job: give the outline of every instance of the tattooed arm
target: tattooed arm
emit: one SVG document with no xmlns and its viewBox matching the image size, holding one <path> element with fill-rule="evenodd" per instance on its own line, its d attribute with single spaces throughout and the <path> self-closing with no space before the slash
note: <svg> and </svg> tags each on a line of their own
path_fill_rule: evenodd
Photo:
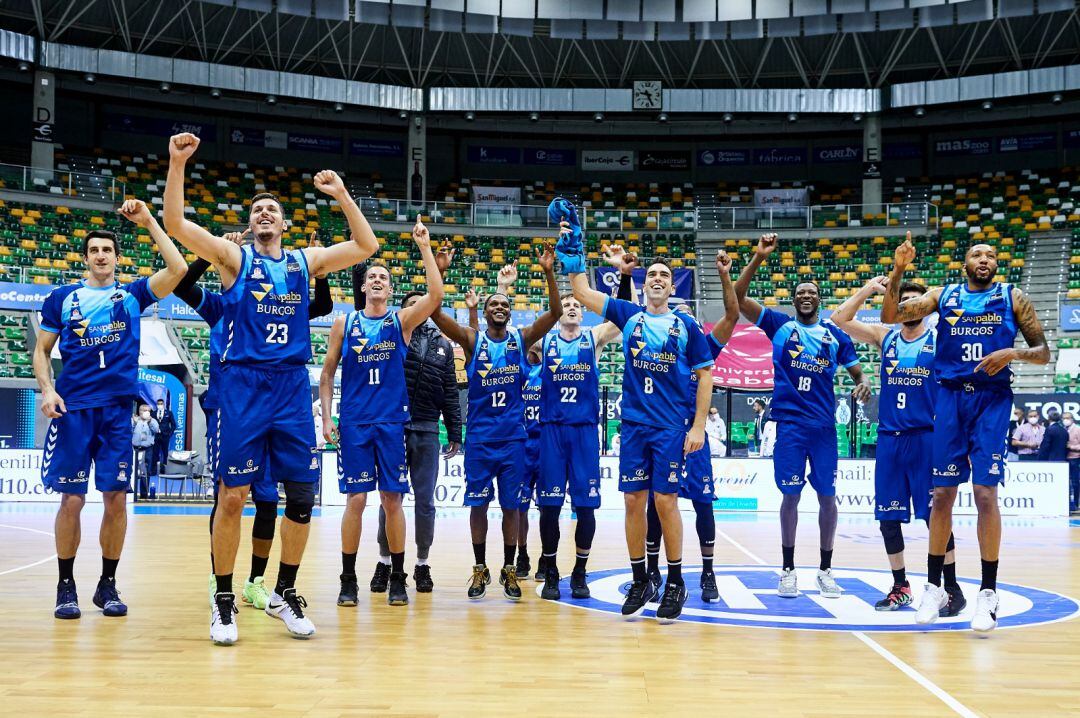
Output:
<svg viewBox="0 0 1080 718">
<path fill-rule="evenodd" d="M 922 295 L 900 303 L 900 289 L 904 272 L 915 256 L 915 249 L 911 242 L 909 232 L 906 240 L 895 251 L 893 269 L 888 280 L 881 313 L 882 324 L 892 324 L 918 320 L 936 312 L 941 289 L 935 288 Z"/>
<path fill-rule="evenodd" d="M 1013 361 L 1025 362 L 1038 365 L 1046 365 L 1050 360 L 1050 351 L 1042 327 L 1030 298 L 1019 289 L 1014 287 L 1012 293 L 1015 320 L 1028 345 L 1027 349 L 1006 348 L 998 350 L 985 357 L 974 371 L 984 371 L 990 376 L 995 375 Z"/>
</svg>

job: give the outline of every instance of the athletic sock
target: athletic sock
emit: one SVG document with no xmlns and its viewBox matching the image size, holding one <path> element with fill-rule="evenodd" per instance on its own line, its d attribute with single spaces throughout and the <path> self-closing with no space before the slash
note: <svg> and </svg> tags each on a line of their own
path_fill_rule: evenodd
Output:
<svg viewBox="0 0 1080 718">
<path fill-rule="evenodd" d="M 894 585 L 899 586 L 903 586 L 906 582 L 906 568 L 892 569 L 892 573 L 894 581 Z"/>
<path fill-rule="evenodd" d="M 795 546 L 782 546 L 782 551 L 783 563 L 782 568 L 785 570 L 793 570 L 795 566 L 794 561 L 794 556 Z"/>
<path fill-rule="evenodd" d="M 503 565 L 506 566 L 514 565 L 515 561 L 515 554 L 518 547 L 514 544 L 504 544 L 504 560 Z"/>
<path fill-rule="evenodd" d="M 416 566 L 426 566 L 428 565 L 428 561 L 427 557 L 418 557 L 416 561 Z"/>
<path fill-rule="evenodd" d="M 479 543 L 473 543 L 474 561 L 476 565 L 486 565 L 486 542 Z"/>
<path fill-rule="evenodd" d="M 996 560 L 993 561 L 981 560 L 982 570 L 982 578 L 980 590 L 985 590 L 987 589 L 996 591 L 996 583 L 998 566 L 999 562 Z"/>
<path fill-rule="evenodd" d="M 517 555 L 519 560 L 523 560 L 528 562 L 529 556 L 526 545 L 522 544 L 517 547 Z"/>
<path fill-rule="evenodd" d="M 823 571 L 831 569 L 831 566 L 833 551 L 832 549 L 828 550 L 820 549 L 820 562 L 819 569 Z"/>
<path fill-rule="evenodd" d="M 928 554 L 927 562 L 928 568 L 928 574 L 927 579 L 930 584 L 941 587 L 941 579 L 943 570 L 945 555 L 940 555 Z"/>
<path fill-rule="evenodd" d="M 945 587 L 954 589 L 959 588 L 956 578 L 956 565 L 954 561 L 953 563 L 944 564 L 943 568 L 944 584 Z"/>
<path fill-rule="evenodd" d="M 110 559 L 103 557 L 102 560 L 102 568 L 101 579 L 109 579 L 114 580 L 119 559 Z"/>
<path fill-rule="evenodd" d="M 631 557 L 630 562 L 633 574 L 633 582 L 639 582 L 647 580 L 647 575 L 645 557 Z"/>
<path fill-rule="evenodd" d="M 264 576 L 269 557 L 262 557 L 252 554 L 251 567 L 251 572 L 248 580 L 253 583 L 257 577 Z"/>
<path fill-rule="evenodd" d="M 355 568 L 357 556 L 357 553 L 348 553 L 342 552 L 342 574 L 349 576 L 355 576 Z"/>
<path fill-rule="evenodd" d="M 388 566 L 392 563 L 390 555 L 380 555 L 379 559 L 380 563 Z"/>
<path fill-rule="evenodd" d="M 712 555 L 706 556 L 703 553 L 702 558 L 702 573 L 713 573 L 714 569 L 714 558 Z"/>
<path fill-rule="evenodd" d="M 215 574 L 215 565 L 213 552 L 211 551 L 210 556 L 211 572 Z"/>
<path fill-rule="evenodd" d="M 74 556 L 70 558 L 58 558 L 59 579 L 60 581 L 69 580 L 73 581 L 73 567 L 75 558 Z"/>
<path fill-rule="evenodd" d="M 682 561 L 681 559 L 674 561 L 668 561 L 667 568 L 667 575 L 666 577 L 667 583 L 675 585 L 683 585 L 682 570 Z"/>
<path fill-rule="evenodd" d="M 216 575 L 216 593 L 232 593 L 232 582 L 233 574 L 224 575 Z"/>
<path fill-rule="evenodd" d="M 588 552 L 583 553 L 579 551 L 576 553 L 575 558 L 574 572 L 579 573 L 586 573 L 586 567 L 589 556 Z"/>
<path fill-rule="evenodd" d="M 279 595 L 283 595 L 286 590 L 294 588 L 297 573 L 299 566 L 280 562 L 279 565 L 279 571 L 275 590 Z"/>
<path fill-rule="evenodd" d="M 405 553 L 403 552 L 391 553 L 391 572 L 400 573 L 404 572 L 404 561 Z"/>
<path fill-rule="evenodd" d="M 648 573 L 659 572 L 659 545 L 653 546 L 648 544 L 646 550 L 647 569 Z"/>
</svg>

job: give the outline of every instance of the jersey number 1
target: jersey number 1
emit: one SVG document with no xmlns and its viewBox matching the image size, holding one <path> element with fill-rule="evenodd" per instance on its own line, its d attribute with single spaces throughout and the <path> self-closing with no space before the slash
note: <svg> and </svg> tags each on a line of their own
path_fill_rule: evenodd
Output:
<svg viewBox="0 0 1080 718">
<path fill-rule="evenodd" d="M 99 369 L 105 369 L 106 367 L 104 351 L 100 349 L 98 353 L 99 355 Z"/>
</svg>

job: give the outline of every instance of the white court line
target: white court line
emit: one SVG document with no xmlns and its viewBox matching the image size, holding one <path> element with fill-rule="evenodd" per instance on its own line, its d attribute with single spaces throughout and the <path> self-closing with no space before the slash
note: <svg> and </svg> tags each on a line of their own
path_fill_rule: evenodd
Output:
<svg viewBox="0 0 1080 718">
<path fill-rule="evenodd" d="M 0 571 L 0 576 L 5 575 L 37 566 L 41 564 L 49 562 L 57 558 L 55 553 L 50 556 L 30 564 L 25 565 L 2 571 Z M 7 528 L 26 531 L 54 537 L 53 533 L 36 529 L 14 525 L 0 524 L 0 528 Z"/>
<path fill-rule="evenodd" d="M 959 715 L 965 718 L 978 718 L 978 714 L 968 708 L 904 661 L 886 649 L 879 643 L 859 631 L 851 631 L 852 635 L 864 643 L 898 669 L 944 703 Z M 765 561 L 744 547 L 724 532 L 718 528 L 716 533 L 759 565 L 768 565 Z"/>
</svg>

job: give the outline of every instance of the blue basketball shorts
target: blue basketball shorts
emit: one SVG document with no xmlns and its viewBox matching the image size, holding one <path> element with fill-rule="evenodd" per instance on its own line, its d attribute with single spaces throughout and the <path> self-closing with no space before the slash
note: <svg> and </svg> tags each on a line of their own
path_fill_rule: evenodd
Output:
<svg viewBox="0 0 1080 718">
<path fill-rule="evenodd" d="M 340 436 L 338 455 L 338 471 L 339 489 L 341 493 L 365 493 L 375 490 L 405 494 L 409 492 L 406 458 L 404 422 L 380 424 L 343 424 L 339 426 Z"/>
<path fill-rule="evenodd" d="M 1013 402 L 1012 391 L 1007 388 L 979 388 L 973 384 L 958 388 L 941 385 L 937 394 L 933 442 L 933 486 L 951 487 L 966 483 L 970 478 L 974 484 L 993 486 L 1004 481 L 1009 428 Z"/>
<path fill-rule="evenodd" d="M 540 446 L 540 478 L 537 490 L 537 504 L 541 506 L 562 506 L 568 493 L 573 507 L 596 508 L 600 506 L 599 435 L 595 424 L 567 424 L 545 423 L 541 425 Z"/>
<path fill-rule="evenodd" d="M 267 367 L 233 364 L 224 364 L 221 369 L 219 380 L 222 399 L 218 411 L 218 427 L 215 433 L 215 479 L 230 487 L 251 485 L 254 495 L 277 496 L 276 481 L 315 483 L 320 479 L 319 453 L 316 445 L 309 375 L 305 366 Z"/>
<path fill-rule="evenodd" d="M 497 484 L 499 504 L 501 508 L 509 510 L 522 510 L 525 475 L 523 463 L 524 439 L 487 443 L 470 443 L 466 435 L 465 455 L 463 460 L 466 482 L 464 506 L 484 506 L 491 502 Z"/>
<path fill-rule="evenodd" d="M 619 463 L 619 490 L 625 493 L 646 490 L 664 494 L 676 493 L 680 489 L 684 464 L 683 449 L 687 430 L 638 424 L 634 422 L 623 421 Z"/>
<path fill-rule="evenodd" d="M 51 420 L 46 436 L 41 471 L 42 483 L 54 492 L 83 495 L 87 493 L 91 467 L 94 472 L 95 487 L 102 492 L 128 491 L 133 452 L 132 441 L 131 402 L 124 401 L 99 407 L 69 410 L 60 417 Z"/>
<path fill-rule="evenodd" d="M 696 502 L 712 503 L 715 499 L 712 459 L 708 442 L 706 441 L 705 446 L 685 457 L 684 479 L 680 487 L 679 497 Z"/>
<path fill-rule="evenodd" d="M 206 421 L 207 466 L 214 467 L 215 454 L 220 438 L 219 408 L 204 409 Z M 253 500 L 259 502 L 279 502 L 279 495 L 277 485 L 271 476 L 252 485 L 251 492 Z M 215 497 L 219 486 L 215 483 L 214 487 Z"/>
<path fill-rule="evenodd" d="M 775 483 L 783 494 L 799 494 L 808 480 L 815 491 L 822 496 L 834 496 L 838 458 L 837 441 L 835 426 L 816 426 L 787 421 L 778 421 L 776 442 L 773 458 Z M 807 461 L 810 466 L 810 475 L 806 478 Z"/>
<path fill-rule="evenodd" d="M 913 512 L 916 519 L 929 520 L 933 489 L 933 435 L 931 431 L 899 434 L 879 431 L 875 467 L 875 515 L 878 521 L 899 521 L 908 523 Z"/>
</svg>

